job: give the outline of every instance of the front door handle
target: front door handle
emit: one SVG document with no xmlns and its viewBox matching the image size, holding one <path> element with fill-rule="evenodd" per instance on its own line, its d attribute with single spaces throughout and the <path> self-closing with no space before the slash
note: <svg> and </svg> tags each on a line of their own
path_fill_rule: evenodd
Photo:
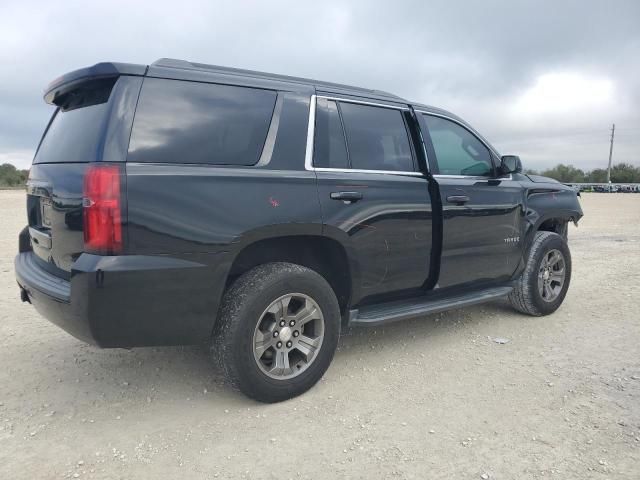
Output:
<svg viewBox="0 0 640 480">
<path fill-rule="evenodd" d="M 330 198 L 336 200 L 341 200 L 347 202 L 355 202 L 362 199 L 363 195 L 361 192 L 348 191 L 344 192 L 330 192 Z"/>
<path fill-rule="evenodd" d="M 460 205 L 469 202 L 470 200 L 469 196 L 463 195 L 451 195 L 446 198 L 447 202 L 452 203 L 458 204 Z"/>
</svg>

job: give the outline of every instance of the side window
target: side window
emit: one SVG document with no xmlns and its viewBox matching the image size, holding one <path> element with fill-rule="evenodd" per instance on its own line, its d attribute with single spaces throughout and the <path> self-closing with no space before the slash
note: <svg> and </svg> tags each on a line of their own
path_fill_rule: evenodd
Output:
<svg viewBox="0 0 640 480">
<path fill-rule="evenodd" d="M 273 91 L 225 85 L 147 78 L 144 83 L 136 111 L 129 149 L 128 162 L 183 163 L 233 165 L 252 165 L 257 163 L 263 148 L 275 104 L 277 94 Z"/>
<path fill-rule="evenodd" d="M 339 102 L 346 135 L 351 168 L 356 169 L 396 171 L 413 171 L 414 169 L 408 134 L 401 111 L 393 109 L 343 102 Z"/>
<path fill-rule="evenodd" d="M 490 153 L 483 143 L 469 131 L 455 122 L 443 118 L 427 115 L 423 115 L 435 150 L 437 165 L 436 174 L 449 175 L 488 176 L 492 171 L 492 163 Z"/>
<path fill-rule="evenodd" d="M 328 100 L 324 98 L 317 98 L 314 149 L 314 166 L 328 168 L 337 168 L 344 169 L 348 168 L 348 159 L 344 134 L 336 102 Z"/>
</svg>

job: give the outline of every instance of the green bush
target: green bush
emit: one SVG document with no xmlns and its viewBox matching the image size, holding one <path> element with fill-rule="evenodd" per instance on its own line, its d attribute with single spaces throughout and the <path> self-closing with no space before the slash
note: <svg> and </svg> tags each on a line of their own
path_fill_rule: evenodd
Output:
<svg viewBox="0 0 640 480">
<path fill-rule="evenodd" d="M 15 187 L 24 186 L 28 177 L 28 170 L 18 170 L 15 166 L 11 164 L 7 163 L 0 165 L 0 187 Z"/>
</svg>

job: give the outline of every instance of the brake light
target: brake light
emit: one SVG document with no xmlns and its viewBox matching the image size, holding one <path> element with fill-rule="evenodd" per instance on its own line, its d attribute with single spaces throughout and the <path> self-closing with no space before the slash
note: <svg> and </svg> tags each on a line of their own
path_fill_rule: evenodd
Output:
<svg viewBox="0 0 640 480">
<path fill-rule="evenodd" d="M 118 166 L 112 165 L 91 165 L 86 171 L 84 178 L 83 201 L 84 239 L 85 252 L 104 254 L 115 254 L 121 252 L 123 243 L 122 238 L 120 181 L 120 170 Z"/>
</svg>

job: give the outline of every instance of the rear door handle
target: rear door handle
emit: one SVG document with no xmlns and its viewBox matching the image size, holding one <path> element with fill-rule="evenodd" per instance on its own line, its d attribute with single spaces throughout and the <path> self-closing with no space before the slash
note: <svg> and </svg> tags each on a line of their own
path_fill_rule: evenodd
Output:
<svg viewBox="0 0 640 480">
<path fill-rule="evenodd" d="M 470 200 L 469 196 L 463 195 L 451 195 L 446 198 L 447 202 L 451 203 L 462 204 L 469 202 Z"/>
<path fill-rule="evenodd" d="M 330 198 L 336 200 L 340 200 L 348 202 L 355 202 L 363 198 L 363 194 L 360 192 L 347 191 L 347 192 L 330 192 Z"/>
</svg>

